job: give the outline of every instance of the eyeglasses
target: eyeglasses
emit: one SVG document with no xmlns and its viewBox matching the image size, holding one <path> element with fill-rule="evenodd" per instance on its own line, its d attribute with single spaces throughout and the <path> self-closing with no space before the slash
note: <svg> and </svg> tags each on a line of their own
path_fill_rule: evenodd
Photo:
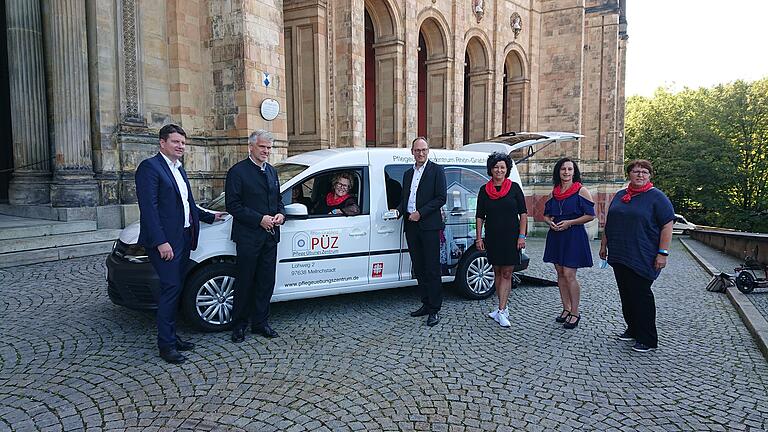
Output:
<svg viewBox="0 0 768 432">
<path fill-rule="evenodd" d="M 645 176 L 650 175 L 650 172 L 646 170 L 633 170 L 629 173 L 639 176 Z"/>
<path fill-rule="evenodd" d="M 430 150 L 428 149 L 413 149 L 412 151 L 415 153 L 426 153 Z"/>
<path fill-rule="evenodd" d="M 350 185 L 339 183 L 338 182 L 333 185 L 336 187 L 338 187 L 344 189 L 349 189 L 350 187 Z"/>
</svg>

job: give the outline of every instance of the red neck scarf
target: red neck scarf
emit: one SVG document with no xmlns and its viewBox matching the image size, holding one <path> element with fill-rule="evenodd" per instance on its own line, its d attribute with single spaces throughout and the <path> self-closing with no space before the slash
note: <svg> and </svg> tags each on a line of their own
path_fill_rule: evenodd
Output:
<svg viewBox="0 0 768 432">
<path fill-rule="evenodd" d="M 497 191 L 493 183 L 492 179 L 487 182 L 485 186 L 486 192 L 490 199 L 495 200 L 499 199 L 507 195 L 510 190 L 512 185 L 511 179 L 505 178 L 501 185 L 501 190 Z"/>
<path fill-rule="evenodd" d="M 639 188 L 634 188 L 630 183 L 626 189 L 626 194 L 620 199 L 625 203 L 629 203 L 633 196 L 643 193 L 649 190 L 653 187 L 653 182 L 648 182 L 643 186 Z"/>
<path fill-rule="evenodd" d="M 579 192 L 582 186 L 581 182 L 573 182 L 571 186 L 565 191 L 561 191 L 561 185 L 559 184 L 554 187 L 552 192 L 553 196 L 556 200 L 561 201 Z"/>
<path fill-rule="evenodd" d="M 342 195 L 344 196 L 337 197 L 334 192 L 329 192 L 326 196 L 326 203 L 329 207 L 333 207 L 338 205 L 342 203 L 351 196 L 348 194 Z"/>
</svg>

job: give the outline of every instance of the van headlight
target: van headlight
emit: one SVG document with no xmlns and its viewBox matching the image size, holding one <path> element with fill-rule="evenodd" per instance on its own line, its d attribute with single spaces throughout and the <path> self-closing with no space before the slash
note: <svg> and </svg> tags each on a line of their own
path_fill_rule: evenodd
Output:
<svg viewBox="0 0 768 432">
<path fill-rule="evenodd" d="M 130 262 L 135 263 L 146 263 L 150 261 L 144 247 L 138 244 L 126 244 L 119 240 L 116 240 L 113 250 L 113 254 Z"/>
</svg>

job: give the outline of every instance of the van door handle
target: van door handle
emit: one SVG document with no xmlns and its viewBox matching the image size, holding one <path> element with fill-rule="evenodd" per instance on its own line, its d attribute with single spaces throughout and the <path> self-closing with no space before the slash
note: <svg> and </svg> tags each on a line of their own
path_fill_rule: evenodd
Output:
<svg viewBox="0 0 768 432">
<path fill-rule="evenodd" d="M 395 230 L 392 228 L 380 228 L 382 227 L 378 228 L 377 233 L 382 234 L 393 233 Z"/>
<path fill-rule="evenodd" d="M 353 237 L 357 237 L 364 236 L 368 233 L 364 231 L 351 231 L 349 234 L 349 236 Z"/>
<path fill-rule="evenodd" d="M 454 211 L 450 212 L 451 216 L 462 216 L 466 214 L 466 211 Z"/>
</svg>

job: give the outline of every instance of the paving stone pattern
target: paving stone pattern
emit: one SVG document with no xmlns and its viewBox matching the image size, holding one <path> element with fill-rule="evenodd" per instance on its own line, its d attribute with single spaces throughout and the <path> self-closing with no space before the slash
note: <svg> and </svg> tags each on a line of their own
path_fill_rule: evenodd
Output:
<svg viewBox="0 0 768 432">
<path fill-rule="evenodd" d="M 706 260 L 712 265 L 722 271 L 728 273 L 734 273 L 734 268 L 744 263 L 743 261 L 730 255 L 726 254 L 699 241 L 691 239 L 684 240 L 691 246 Z M 760 314 L 768 320 L 768 289 L 762 288 L 757 288 L 752 292 L 745 295 L 753 304 Z M 763 277 L 762 272 L 757 271 L 757 277 Z"/>
<path fill-rule="evenodd" d="M 274 304 L 272 323 L 282 336 L 271 342 L 249 334 L 245 344 L 232 344 L 228 334 L 195 333 L 182 325 L 181 332 L 199 345 L 184 366 L 165 365 L 156 355 L 154 315 L 114 306 L 107 298 L 102 255 L 0 270 L 0 312 L 0 430 L 282 431 L 409 430 L 451 431 L 574 430 L 768 430 L 768 365 L 725 296 L 703 290 L 708 277 L 676 241 L 669 266 L 655 285 L 660 336 L 659 351 L 638 354 L 612 336 L 623 329 L 613 271 L 595 268 L 578 271 L 584 294 L 582 323 L 573 331 L 564 330 L 552 320 L 561 310 L 556 287 L 522 286 L 511 293 L 511 328 L 503 329 L 485 316 L 496 301 L 466 301 L 450 292 L 445 300 L 442 323 L 431 329 L 407 313 L 418 306 L 414 289 L 393 290 Z M 533 275 L 553 277 L 552 267 L 541 263 L 543 241 L 533 238 L 529 243 Z"/>
</svg>

